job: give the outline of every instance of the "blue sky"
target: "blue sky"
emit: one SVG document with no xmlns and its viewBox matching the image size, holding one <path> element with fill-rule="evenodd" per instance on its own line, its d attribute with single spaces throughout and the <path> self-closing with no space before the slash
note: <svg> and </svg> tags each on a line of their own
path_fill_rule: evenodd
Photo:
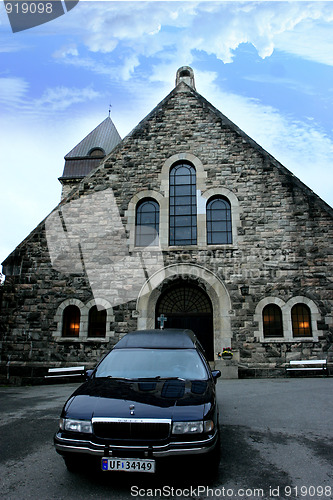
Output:
<svg viewBox="0 0 333 500">
<path fill-rule="evenodd" d="M 0 202 L 1 224 L 0 263 L 60 201 L 61 186 L 57 179 L 62 173 L 65 155 L 108 115 L 109 104 L 112 104 L 111 116 L 122 138 L 171 91 L 174 85 L 176 71 L 180 66 L 189 65 L 194 68 L 197 91 L 281 162 L 329 204 L 333 206 L 333 2 L 221 1 L 171 1 L 98 2 L 81 0 L 78 5 L 65 15 L 41 26 L 13 34 L 2 1 L 0 5 L 0 61 L 1 193 Z"/>
</svg>

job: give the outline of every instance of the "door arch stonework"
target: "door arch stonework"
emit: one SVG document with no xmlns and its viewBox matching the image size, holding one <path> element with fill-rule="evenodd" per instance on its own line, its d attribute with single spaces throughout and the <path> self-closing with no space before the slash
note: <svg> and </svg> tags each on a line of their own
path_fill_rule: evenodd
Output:
<svg viewBox="0 0 333 500">
<path fill-rule="evenodd" d="M 211 302 L 213 310 L 214 352 L 215 359 L 217 359 L 217 352 L 221 351 L 223 347 L 231 345 L 231 303 L 229 294 L 223 282 L 213 273 L 209 270 L 201 266 L 189 264 L 174 264 L 158 271 L 147 280 L 140 292 L 137 302 L 138 321 L 137 326 L 138 329 L 151 329 L 155 328 L 155 314 L 157 303 L 162 293 L 163 286 L 170 280 L 180 278 L 192 280 L 200 284 L 207 294 Z"/>
</svg>

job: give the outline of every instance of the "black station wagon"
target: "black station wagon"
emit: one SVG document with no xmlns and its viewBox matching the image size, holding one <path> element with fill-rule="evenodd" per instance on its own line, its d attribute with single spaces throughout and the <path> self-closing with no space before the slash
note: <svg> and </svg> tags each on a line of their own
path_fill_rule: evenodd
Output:
<svg viewBox="0 0 333 500">
<path fill-rule="evenodd" d="M 201 455 L 205 463 L 217 464 L 219 457 L 219 434 L 218 411 L 215 392 L 216 379 L 222 374 L 217 370 L 211 371 L 202 348 L 193 332 L 189 330 L 166 329 L 137 331 L 126 334 L 92 371 L 87 371 L 87 379 L 70 397 L 62 410 L 59 429 L 54 438 L 56 450 L 62 455 L 69 470 L 77 470 L 95 456 L 102 471 L 156 472 L 156 463 L 162 464 L 162 457 Z"/>
</svg>

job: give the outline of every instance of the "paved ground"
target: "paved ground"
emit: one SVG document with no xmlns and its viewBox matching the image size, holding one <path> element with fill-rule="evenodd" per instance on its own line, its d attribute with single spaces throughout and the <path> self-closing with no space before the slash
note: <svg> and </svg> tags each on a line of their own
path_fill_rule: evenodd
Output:
<svg viewBox="0 0 333 500">
<path fill-rule="evenodd" d="M 67 472 L 62 459 L 53 449 L 52 440 L 62 405 L 76 385 L 60 385 L 12 388 L 0 387 L 0 494 L 3 499 L 36 499 L 40 500 L 67 499 L 114 499 L 145 498 L 196 498 L 271 499 L 333 499 L 333 428 L 332 424 L 333 408 L 333 378 L 319 378 L 236 380 L 218 380 L 218 397 L 221 411 L 222 455 L 218 478 L 210 482 L 206 477 L 191 474 L 191 470 L 184 471 L 185 464 L 170 465 L 164 472 L 156 476 L 139 477 L 128 474 L 72 474 Z"/>
</svg>

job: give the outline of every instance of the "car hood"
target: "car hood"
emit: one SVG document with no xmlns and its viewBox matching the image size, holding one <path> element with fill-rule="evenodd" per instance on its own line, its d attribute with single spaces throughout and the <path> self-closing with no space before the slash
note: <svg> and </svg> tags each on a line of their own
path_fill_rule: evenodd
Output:
<svg viewBox="0 0 333 500">
<path fill-rule="evenodd" d="M 191 420 L 203 419 L 215 401 L 214 385 L 211 380 L 201 381 L 166 380 L 152 381 L 138 381 L 116 380 L 101 378 L 96 378 L 88 381 L 78 388 L 67 402 L 61 416 L 77 419 L 85 419 L 89 420 L 94 417 L 135 418 L 163 418 Z"/>
</svg>

